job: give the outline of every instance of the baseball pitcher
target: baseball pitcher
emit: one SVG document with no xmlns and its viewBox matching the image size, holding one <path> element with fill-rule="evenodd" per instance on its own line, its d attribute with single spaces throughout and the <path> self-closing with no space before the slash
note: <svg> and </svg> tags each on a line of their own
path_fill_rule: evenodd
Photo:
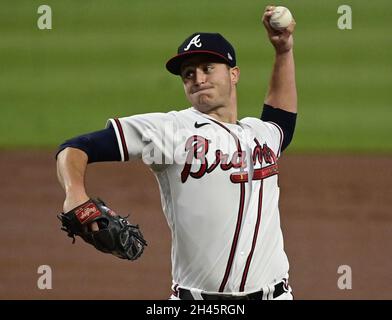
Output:
<svg viewBox="0 0 392 320">
<path fill-rule="evenodd" d="M 105 129 L 72 138 L 61 145 L 57 154 L 57 175 L 66 195 L 60 219 L 64 230 L 72 237 L 79 236 L 99 250 L 125 259 L 134 260 L 140 257 L 146 244 L 140 228 L 114 212 L 102 200 L 91 198 L 85 188 L 84 179 L 87 165 L 93 162 L 143 160 L 155 174 L 160 188 L 162 207 L 172 234 L 172 299 L 205 300 L 244 299 L 293 299 L 288 281 L 289 264 L 284 249 L 279 214 L 278 160 L 292 139 L 296 122 L 297 104 L 293 43 L 294 20 L 286 29 L 278 31 L 271 28 L 269 22 L 274 6 L 267 6 L 261 19 L 276 53 L 268 90 L 260 118 L 247 117 L 238 120 L 237 88 L 240 78 L 234 47 L 219 33 L 193 33 L 179 46 L 176 55 L 167 62 L 166 69 L 180 79 L 190 106 L 182 110 L 165 113 L 152 113 L 109 119 Z"/>
</svg>

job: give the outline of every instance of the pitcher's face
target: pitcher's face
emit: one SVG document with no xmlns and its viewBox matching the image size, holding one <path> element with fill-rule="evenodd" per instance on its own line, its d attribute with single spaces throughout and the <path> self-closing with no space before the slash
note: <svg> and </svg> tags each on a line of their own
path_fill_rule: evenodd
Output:
<svg viewBox="0 0 392 320">
<path fill-rule="evenodd" d="M 233 89 L 236 90 L 235 85 L 238 81 L 239 72 L 237 67 L 231 68 L 224 63 L 218 62 L 214 59 L 208 56 L 195 56 L 185 61 L 181 68 L 181 76 L 183 81 L 185 94 L 192 105 L 202 112 L 207 112 L 218 107 L 229 105 Z"/>
</svg>

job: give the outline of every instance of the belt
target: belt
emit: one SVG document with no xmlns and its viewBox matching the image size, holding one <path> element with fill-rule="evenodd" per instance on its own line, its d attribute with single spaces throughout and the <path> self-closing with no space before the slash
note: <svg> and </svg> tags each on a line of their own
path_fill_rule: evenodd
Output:
<svg viewBox="0 0 392 320">
<path fill-rule="evenodd" d="M 203 300 L 262 300 L 264 294 L 263 290 L 255 292 L 244 295 L 233 295 L 225 293 L 219 294 L 213 294 L 202 292 L 201 293 Z M 288 287 L 287 280 L 285 279 L 274 286 L 274 291 L 272 295 L 274 299 L 279 296 L 288 291 Z M 178 297 L 182 300 L 195 300 L 195 299 L 190 290 L 182 288 L 178 288 Z"/>
</svg>

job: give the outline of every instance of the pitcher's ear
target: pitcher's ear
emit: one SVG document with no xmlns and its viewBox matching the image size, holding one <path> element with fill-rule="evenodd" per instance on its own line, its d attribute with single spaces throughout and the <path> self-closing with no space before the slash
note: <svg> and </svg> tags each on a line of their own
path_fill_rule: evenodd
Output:
<svg viewBox="0 0 392 320">
<path fill-rule="evenodd" d="M 236 67 L 230 68 L 230 73 L 231 79 L 234 84 L 237 84 L 239 82 L 240 76 L 240 69 L 237 65 Z"/>
</svg>

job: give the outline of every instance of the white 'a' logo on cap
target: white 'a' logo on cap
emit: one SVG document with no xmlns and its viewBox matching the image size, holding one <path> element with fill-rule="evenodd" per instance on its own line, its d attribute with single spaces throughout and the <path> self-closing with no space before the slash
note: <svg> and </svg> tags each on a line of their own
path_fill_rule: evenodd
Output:
<svg viewBox="0 0 392 320">
<path fill-rule="evenodd" d="M 198 48 L 200 48 L 202 45 L 200 38 L 199 40 L 200 34 L 197 35 L 191 39 L 191 40 L 188 44 L 186 48 L 184 48 L 184 51 L 188 51 L 189 50 L 191 45 L 193 44 L 194 45 Z"/>
</svg>

